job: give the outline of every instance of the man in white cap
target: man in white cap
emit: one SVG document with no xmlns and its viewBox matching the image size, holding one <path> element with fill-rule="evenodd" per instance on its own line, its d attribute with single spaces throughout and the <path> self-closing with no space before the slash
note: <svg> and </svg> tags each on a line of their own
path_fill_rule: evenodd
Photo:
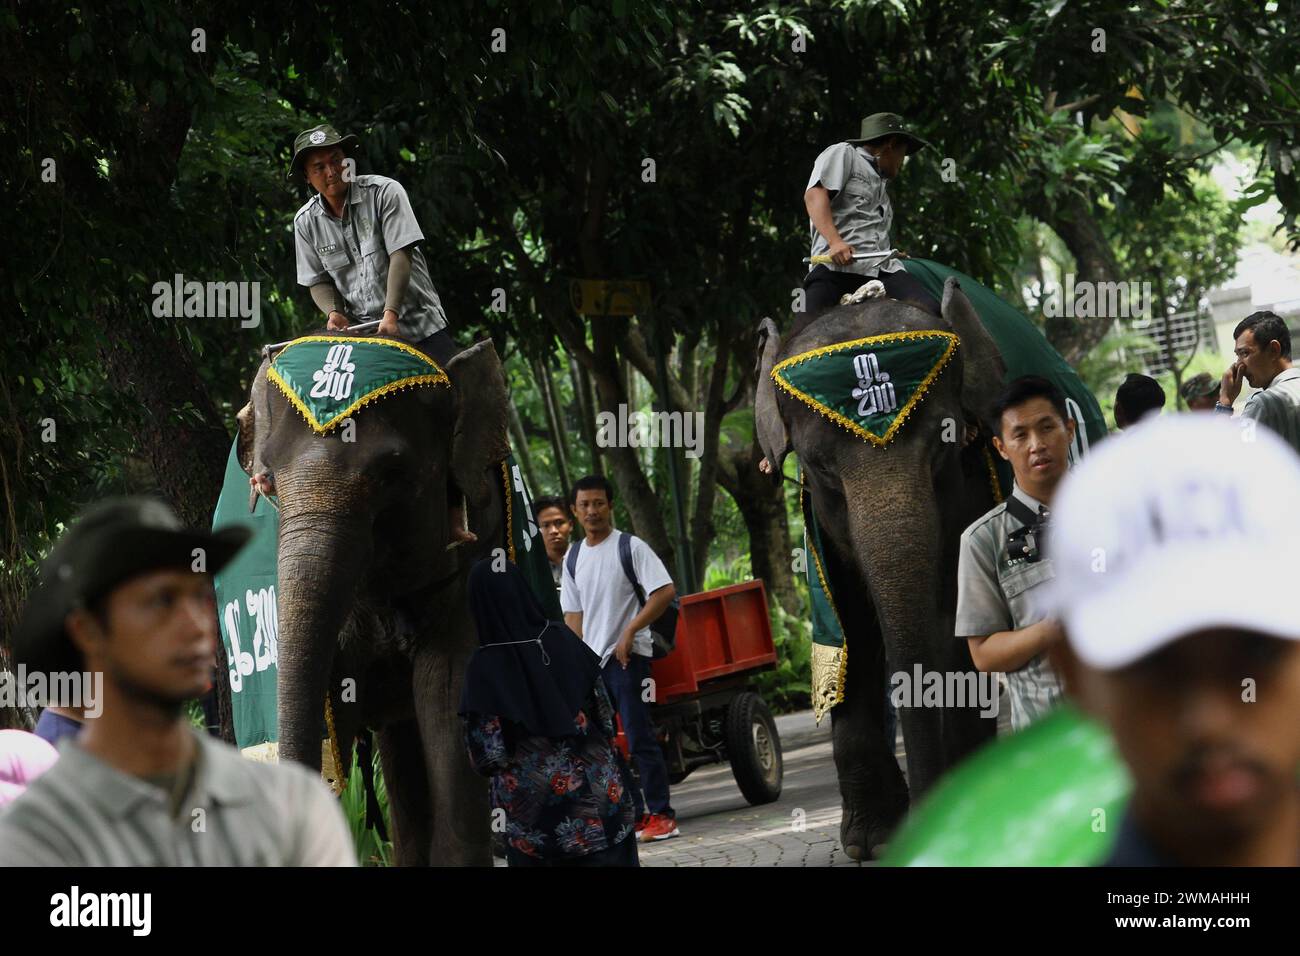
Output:
<svg viewBox="0 0 1300 956">
<path fill-rule="evenodd" d="M 1300 859 L 1300 623 L 1293 606 L 1296 577 L 1288 552 L 1300 538 L 1300 460 L 1269 429 L 1245 430 L 1216 416 L 1176 416 L 1144 423 L 1102 444 L 1074 469 L 1057 496 L 1049 549 L 1057 573 L 1049 601 L 1062 622 L 1067 640 L 1052 647 L 1052 659 L 1081 707 L 1108 726 L 1134 781 L 1133 793 L 1109 865 L 1298 865 Z M 1223 561 L 1232 554 L 1250 560 L 1249 571 L 1237 580 L 1224 576 Z"/>
</svg>

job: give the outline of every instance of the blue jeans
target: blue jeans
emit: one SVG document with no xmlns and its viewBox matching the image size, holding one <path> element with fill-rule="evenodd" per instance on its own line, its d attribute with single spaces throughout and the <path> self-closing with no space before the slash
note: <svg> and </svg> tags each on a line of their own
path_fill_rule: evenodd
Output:
<svg viewBox="0 0 1300 956">
<path fill-rule="evenodd" d="M 648 704 L 642 699 L 643 681 L 650 677 L 650 658 L 632 652 L 626 670 L 613 655 L 602 670 L 606 689 L 618 713 L 628 740 L 629 749 L 645 795 L 636 786 L 631 786 L 638 819 L 645 813 L 674 815 L 670 805 L 667 767 L 651 721 Z"/>
</svg>

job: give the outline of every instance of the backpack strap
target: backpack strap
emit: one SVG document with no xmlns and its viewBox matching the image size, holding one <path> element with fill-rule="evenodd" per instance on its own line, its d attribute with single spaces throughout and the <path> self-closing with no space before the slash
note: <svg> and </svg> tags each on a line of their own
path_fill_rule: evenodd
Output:
<svg viewBox="0 0 1300 956">
<path fill-rule="evenodd" d="M 635 573 L 631 551 L 632 535 L 624 532 L 620 532 L 618 547 L 620 562 L 626 577 L 631 584 L 640 605 L 644 607 L 647 601 L 644 591 Z"/>
<path fill-rule="evenodd" d="M 565 563 L 571 578 L 576 582 L 576 568 L 578 553 L 582 543 L 581 538 L 572 544 L 565 558 Z"/>
</svg>

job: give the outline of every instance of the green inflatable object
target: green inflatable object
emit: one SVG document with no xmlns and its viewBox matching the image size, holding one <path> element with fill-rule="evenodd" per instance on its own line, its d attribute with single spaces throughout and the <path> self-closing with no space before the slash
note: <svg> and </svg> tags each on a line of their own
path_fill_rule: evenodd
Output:
<svg viewBox="0 0 1300 956">
<path fill-rule="evenodd" d="M 994 741 L 945 776 L 912 813 L 890 845 L 880 864 L 888 866 L 1089 866 L 1102 862 L 1110 851 L 1132 783 L 1105 730 L 1067 704 L 1048 717 L 1018 733 Z"/>
</svg>

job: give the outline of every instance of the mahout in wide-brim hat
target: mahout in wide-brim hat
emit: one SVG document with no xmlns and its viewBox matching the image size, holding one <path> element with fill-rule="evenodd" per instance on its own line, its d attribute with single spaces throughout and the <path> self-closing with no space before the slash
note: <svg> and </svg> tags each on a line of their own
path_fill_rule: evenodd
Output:
<svg viewBox="0 0 1300 956">
<path fill-rule="evenodd" d="M 321 124 L 301 132 L 295 137 L 293 154 L 286 178 L 291 180 L 301 173 L 301 159 L 303 154 L 314 149 L 338 145 L 349 155 L 359 141 L 354 134 L 341 135 L 335 128 L 328 124 Z"/>
<path fill-rule="evenodd" d="M 867 143 L 893 135 L 901 136 L 908 141 L 908 155 L 932 144 L 908 129 L 902 117 L 898 114 L 887 112 L 880 112 L 867 116 L 862 120 L 859 138 L 846 140 L 853 144 Z"/>
</svg>

